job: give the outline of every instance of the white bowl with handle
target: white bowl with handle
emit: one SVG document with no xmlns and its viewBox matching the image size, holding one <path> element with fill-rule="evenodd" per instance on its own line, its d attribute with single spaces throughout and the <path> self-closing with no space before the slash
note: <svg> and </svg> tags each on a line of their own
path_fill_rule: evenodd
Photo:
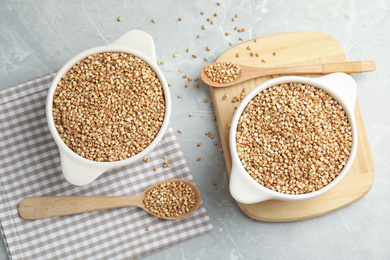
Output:
<svg viewBox="0 0 390 260">
<path fill-rule="evenodd" d="M 168 85 L 165 78 L 157 64 L 154 41 L 150 35 L 140 30 L 133 30 L 126 33 L 112 43 L 107 45 L 89 49 L 78 54 L 68 61 L 58 72 L 54 78 L 48 92 L 46 104 L 46 115 L 49 129 L 59 149 L 60 154 L 61 166 L 63 174 L 66 180 L 72 184 L 80 186 L 89 184 L 96 179 L 102 174 L 109 169 L 119 167 L 133 163 L 143 158 L 156 147 L 164 135 L 169 123 L 171 112 L 171 99 Z M 58 83 L 63 75 L 69 71 L 76 63 L 91 55 L 106 52 L 120 52 L 134 55 L 147 63 L 157 75 L 163 87 L 165 103 L 165 113 L 162 125 L 158 133 L 150 144 L 143 150 L 134 156 L 122 160 L 110 162 L 99 162 L 90 160 L 80 156 L 71 150 L 62 140 L 55 126 L 52 113 L 53 105 L 53 96 Z"/>
<path fill-rule="evenodd" d="M 331 190 L 343 179 L 350 169 L 356 155 L 358 140 L 358 136 L 354 111 L 357 97 L 357 89 L 356 84 L 352 77 L 347 74 L 341 73 L 336 73 L 317 78 L 310 78 L 295 76 L 289 76 L 272 79 L 258 86 L 245 97 L 236 110 L 232 120 L 229 135 L 229 143 L 232 160 L 232 165 L 229 188 L 231 194 L 236 201 L 245 204 L 251 204 L 273 199 L 278 200 L 293 201 L 310 199 L 322 195 Z M 301 194 L 286 194 L 269 189 L 259 183 L 249 175 L 241 163 L 237 152 L 236 141 L 236 131 L 239 119 L 244 110 L 250 101 L 261 92 L 266 89 L 273 86 L 285 83 L 296 83 L 309 84 L 310 85 L 322 89 L 333 97 L 343 108 L 348 118 L 352 131 L 352 148 L 347 161 L 342 170 L 336 178 L 324 187 L 318 190 L 309 193 Z"/>
</svg>

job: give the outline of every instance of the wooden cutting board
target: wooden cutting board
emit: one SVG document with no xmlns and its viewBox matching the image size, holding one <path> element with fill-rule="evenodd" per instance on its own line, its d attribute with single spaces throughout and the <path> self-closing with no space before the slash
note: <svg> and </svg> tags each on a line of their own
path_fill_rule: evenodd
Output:
<svg viewBox="0 0 390 260">
<path fill-rule="evenodd" d="M 252 204 L 238 204 L 244 213 L 253 219 L 270 222 L 284 222 L 302 220 L 326 214 L 344 207 L 362 198 L 371 188 L 374 178 L 374 164 L 358 102 L 355 111 L 359 138 L 357 154 L 351 169 L 343 180 L 338 186 L 326 194 L 313 199 L 295 202 L 273 200 Z M 221 55 L 215 62 L 228 61 L 239 64 L 262 67 L 278 67 L 300 65 L 309 65 L 334 62 L 342 62 L 347 61 L 344 51 L 335 39 L 325 34 L 314 32 L 289 32 L 262 37 L 245 42 L 230 49 Z M 225 160 L 229 177 L 232 165 L 228 140 L 229 128 L 235 109 L 239 103 L 232 101 L 235 96 L 239 98 L 244 88 L 247 94 L 257 86 L 272 78 L 270 77 L 262 77 L 226 88 L 210 88 Z M 324 75 L 299 75 L 309 77 L 318 77 Z M 357 84 L 359 90 L 359 82 Z"/>
</svg>

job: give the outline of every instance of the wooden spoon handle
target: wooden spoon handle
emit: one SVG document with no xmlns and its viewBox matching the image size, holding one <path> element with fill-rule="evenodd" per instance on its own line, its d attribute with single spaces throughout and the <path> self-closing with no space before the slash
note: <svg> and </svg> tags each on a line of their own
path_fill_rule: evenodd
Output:
<svg viewBox="0 0 390 260">
<path fill-rule="evenodd" d="M 111 196 L 113 197 L 99 196 L 54 196 L 52 197 L 49 196 L 45 197 L 34 197 L 24 198 L 19 205 L 19 212 L 20 216 L 26 219 L 37 219 L 58 216 L 68 215 L 104 209 L 117 208 L 131 206 L 136 206 L 143 207 L 142 197 L 138 196 L 132 197 L 119 197 Z"/>
<path fill-rule="evenodd" d="M 333 63 L 323 64 L 323 74 L 328 74 L 338 72 L 342 72 L 350 74 L 351 73 L 358 73 L 375 70 L 375 63 L 372 61 L 357 61 L 353 62 L 347 62 Z"/>
<path fill-rule="evenodd" d="M 243 71 L 242 77 L 237 82 L 233 82 L 230 84 L 236 84 L 239 82 L 244 81 L 258 77 L 271 75 L 290 74 L 328 74 L 337 72 L 352 73 L 358 73 L 375 70 L 375 63 L 372 61 L 356 61 L 352 62 L 348 62 L 330 63 L 311 65 L 299 66 L 287 67 L 267 68 L 263 68 L 240 65 L 242 67 Z"/>
</svg>

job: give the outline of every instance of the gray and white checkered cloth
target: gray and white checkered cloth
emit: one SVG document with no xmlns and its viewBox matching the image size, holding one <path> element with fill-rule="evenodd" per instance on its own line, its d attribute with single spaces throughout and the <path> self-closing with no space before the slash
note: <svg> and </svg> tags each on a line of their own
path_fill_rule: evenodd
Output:
<svg viewBox="0 0 390 260">
<path fill-rule="evenodd" d="M 142 160 L 132 165 L 108 171 L 89 185 L 78 187 L 67 182 L 62 175 L 58 150 L 48 130 L 45 114 L 45 103 L 47 91 L 55 74 L 53 73 L 0 92 L 0 213 L 1 229 L 11 259 L 130 259 L 139 258 L 190 238 L 213 230 L 211 223 L 203 203 L 191 217 L 176 221 L 159 220 L 141 209 L 135 207 L 98 211 L 74 215 L 36 220 L 24 220 L 18 214 L 18 205 L 23 198 L 33 196 L 67 196 L 71 195 L 88 196 L 116 196 L 137 195 L 154 183 L 170 178 L 193 179 L 172 129 L 169 127 L 162 141 L 148 156 L 152 161 L 146 163 Z M 164 154 L 172 166 L 168 168 L 162 168 Z M 158 171 L 153 171 L 153 167 L 158 167 Z M 145 230 L 149 225 L 150 231 Z"/>
</svg>

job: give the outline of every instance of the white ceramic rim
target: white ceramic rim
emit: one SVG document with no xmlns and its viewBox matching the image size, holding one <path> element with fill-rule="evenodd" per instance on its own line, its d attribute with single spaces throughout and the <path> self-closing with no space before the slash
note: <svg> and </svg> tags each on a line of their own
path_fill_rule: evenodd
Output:
<svg viewBox="0 0 390 260">
<path fill-rule="evenodd" d="M 165 133 L 169 124 L 171 113 L 171 99 L 169 89 L 165 78 L 161 71 L 152 59 L 146 56 L 142 53 L 132 48 L 128 48 L 124 46 L 118 45 L 115 42 L 108 45 L 92 48 L 84 51 L 78 54 L 68 61 L 58 72 L 54 78 L 48 92 L 46 104 L 46 115 L 49 129 L 55 141 L 61 152 L 64 152 L 78 162 L 83 164 L 87 164 L 96 167 L 103 167 L 108 169 L 127 165 L 144 157 L 154 149 L 161 140 Z M 54 93 L 58 83 L 63 75 L 67 72 L 78 62 L 86 58 L 87 56 L 105 52 L 119 52 L 131 54 L 145 61 L 153 70 L 157 75 L 163 86 L 165 103 L 165 113 L 162 126 L 153 141 L 143 150 L 139 153 L 131 157 L 122 160 L 110 162 L 98 162 L 82 157 L 69 148 L 62 140 L 55 126 L 52 114 L 53 100 Z"/>
<path fill-rule="evenodd" d="M 272 199 L 291 201 L 310 199 L 324 194 L 332 189 L 345 177 L 352 165 L 357 151 L 358 137 L 355 117 L 354 114 L 354 109 L 348 104 L 336 93 L 327 87 L 326 83 L 324 84 L 320 79 L 337 74 L 349 75 L 342 73 L 335 73 L 317 78 L 311 78 L 296 76 L 288 76 L 276 78 L 265 82 L 258 86 L 245 97 L 236 110 L 233 117 L 229 134 L 229 143 L 232 160 L 232 171 L 235 165 L 239 169 L 241 178 L 245 178 L 260 190 L 266 194 L 267 200 Z M 341 104 L 347 116 L 352 129 L 352 148 L 348 159 L 342 170 L 336 178 L 330 183 L 324 187 L 313 192 L 302 194 L 286 194 L 271 190 L 259 183 L 249 175 L 240 161 L 238 155 L 236 147 L 236 132 L 238 121 L 249 102 L 262 91 L 276 85 L 287 83 L 295 83 L 293 82 L 311 85 L 322 89 L 332 96 L 335 100 Z"/>
</svg>

